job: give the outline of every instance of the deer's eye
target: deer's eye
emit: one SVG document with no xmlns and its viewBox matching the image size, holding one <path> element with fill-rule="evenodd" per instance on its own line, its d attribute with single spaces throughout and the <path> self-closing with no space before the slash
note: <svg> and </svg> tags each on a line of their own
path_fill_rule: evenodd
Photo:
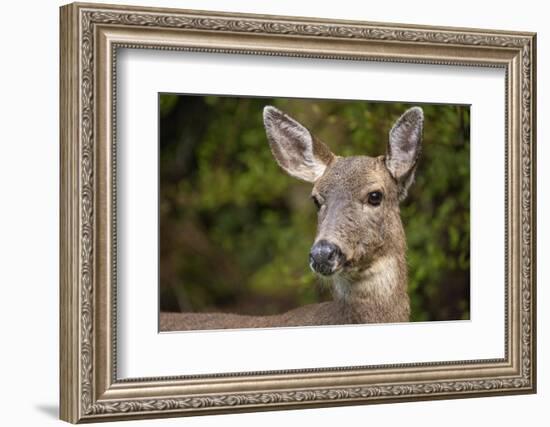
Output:
<svg viewBox="0 0 550 427">
<path fill-rule="evenodd" d="M 377 206 L 381 203 L 383 196 L 382 192 L 378 191 L 374 191 L 367 194 L 367 201 L 370 205 Z"/>
<path fill-rule="evenodd" d="M 311 196 L 313 201 L 315 205 L 317 210 L 320 210 L 322 206 L 322 203 L 320 199 L 316 196 Z"/>
</svg>

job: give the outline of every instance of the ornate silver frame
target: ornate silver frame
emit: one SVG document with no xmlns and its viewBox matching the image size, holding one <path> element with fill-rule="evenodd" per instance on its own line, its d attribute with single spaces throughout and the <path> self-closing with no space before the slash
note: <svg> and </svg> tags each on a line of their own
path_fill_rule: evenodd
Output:
<svg viewBox="0 0 550 427">
<path fill-rule="evenodd" d="M 61 81 L 60 86 L 61 184 L 60 347 L 61 419 L 74 423 L 79 422 L 328 406 L 508 394 L 533 393 L 536 389 L 535 292 L 536 263 L 535 106 L 535 33 L 416 26 L 272 16 L 234 14 L 91 4 L 73 4 L 61 7 Z M 271 372 L 261 372 L 185 377 L 118 380 L 116 373 L 116 284 L 116 231 L 115 145 L 116 55 L 117 47 L 161 49 L 360 60 L 501 67 L 506 71 L 506 190 L 506 338 L 504 359 Z"/>
</svg>

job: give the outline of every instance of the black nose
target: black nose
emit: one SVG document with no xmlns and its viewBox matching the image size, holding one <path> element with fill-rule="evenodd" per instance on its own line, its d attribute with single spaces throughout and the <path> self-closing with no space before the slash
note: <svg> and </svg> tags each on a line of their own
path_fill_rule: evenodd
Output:
<svg viewBox="0 0 550 427">
<path fill-rule="evenodd" d="M 318 273 L 325 275 L 331 275 L 341 266 L 344 257 L 340 248 L 336 245 L 326 240 L 319 240 L 312 248 L 310 252 L 310 265 L 312 269 Z"/>
</svg>

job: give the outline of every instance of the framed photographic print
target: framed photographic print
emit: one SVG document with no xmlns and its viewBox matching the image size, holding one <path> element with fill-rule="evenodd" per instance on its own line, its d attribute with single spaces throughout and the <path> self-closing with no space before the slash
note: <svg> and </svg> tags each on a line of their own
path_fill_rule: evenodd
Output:
<svg viewBox="0 0 550 427">
<path fill-rule="evenodd" d="M 536 185 L 535 180 L 535 34 L 513 32 L 86 4 L 73 4 L 61 7 L 61 379 L 61 419 L 80 422 L 527 393 L 536 391 L 535 278 Z"/>
</svg>

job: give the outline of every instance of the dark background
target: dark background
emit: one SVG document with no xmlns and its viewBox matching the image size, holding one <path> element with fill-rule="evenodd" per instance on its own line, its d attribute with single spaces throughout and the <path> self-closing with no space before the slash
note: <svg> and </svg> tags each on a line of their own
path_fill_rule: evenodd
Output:
<svg viewBox="0 0 550 427">
<path fill-rule="evenodd" d="M 160 94 L 160 310 L 165 311 L 219 311 L 258 315 L 279 313 L 304 304 L 330 299 L 330 291 L 319 284 L 308 266 L 308 254 L 315 235 L 316 213 L 310 198 L 311 185 L 287 176 L 277 165 L 270 152 L 262 122 L 262 110 L 265 105 L 273 105 L 287 112 L 306 126 L 339 155 L 384 155 L 389 131 L 395 120 L 411 105 L 399 103 L 195 96 Z M 415 181 L 401 207 L 408 245 L 409 283 L 412 317 L 415 321 L 469 319 L 470 218 L 469 211 L 469 107 L 452 105 L 422 105 L 425 115 L 423 149 Z"/>
</svg>

